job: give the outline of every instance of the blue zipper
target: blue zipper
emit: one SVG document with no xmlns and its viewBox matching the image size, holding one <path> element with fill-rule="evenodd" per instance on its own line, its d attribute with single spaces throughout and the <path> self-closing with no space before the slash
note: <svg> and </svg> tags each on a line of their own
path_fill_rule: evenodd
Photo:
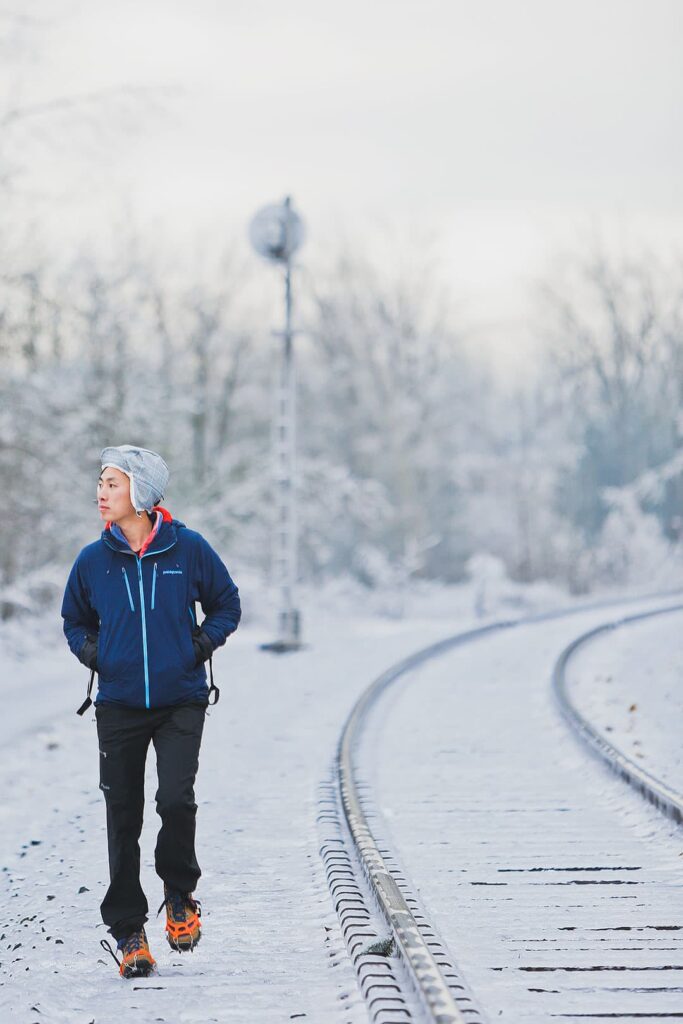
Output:
<svg viewBox="0 0 683 1024">
<path fill-rule="evenodd" d="M 147 644 L 146 621 L 144 603 L 144 595 L 141 564 L 142 559 L 136 556 L 138 571 L 139 589 L 141 605 L 143 652 L 145 684 L 145 706 L 149 709 L 150 705 L 149 682 L 148 650 Z"/>
<path fill-rule="evenodd" d="M 190 615 L 193 626 L 195 628 L 196 624 L 195 616 L 191 607 L 190 608 L 189 606 L 188 611 Z"/>
<path fill-rule="evenodd" d="M 143 655 L 145 683 L 145 700 L 146 708 L 150 709 L 150 697 L 149 674 L 148 653 L 145 610 L 144 603 L 144 595 L 141 562 L 143 558 L 147 556 L 147 553 L 141 558 L 135 555 L 138 567 L 139 590 L 141 603 L 142 623 Z M 159 551 L 148 553 L 157 555 L 171 549 L 175 545 L 169 545 L 168 547 Z"/>
<path fill-rule="evenodd" d="M 122 572 L 125 582 L 126 588 L 128 593 L 128 597 L 131 611 L 135 610 L 130 586 L 125 567 L 122 566 Z"/>
<path fill-rule="evenodd" d="M 122 554 L 129 554 L 136 559 L 138 570 L 139 591 L 141 606 L 142 630 L 143 654 L 145 685 L 145 708 L 150 709 L 149 671 L 145 608 L 144 603 L 144 595 L 141 564 L 142 559 L 131 551 L 127 552 L 114 548 Z M 131 609 L 134 610 L 133 600 L 127 575 L 124 567 L 122 567 L 128 593 Z M 157 555 L 169 550 L 174 546 L 175 542 L 163 549 L 148 553 Z M 154 606 L 154 596 L 156 573 L 156 562 L 153 581 L 152 602 L 152 609 Z M 147 553 L 141 557 L 147 557 Z"/>
<path fill-rule="evenodd" d="M 153 576 L 152 588 L 151 603 L 151 610 L 155 610 L 155 595 L 157 572 L 157 564 L 155 561 L 154 565 Z"/>
</svg>

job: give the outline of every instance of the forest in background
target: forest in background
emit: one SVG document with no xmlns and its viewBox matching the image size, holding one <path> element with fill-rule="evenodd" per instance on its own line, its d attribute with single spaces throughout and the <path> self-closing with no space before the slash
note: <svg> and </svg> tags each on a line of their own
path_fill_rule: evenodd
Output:
<svg viewBox="0 0 683 1024">
<path fill-rule="evenodd" d="M 497 566 L 516 582 L 550 581 L 578 595 L 600 587 L 676 582 L 683 566 L 683 337 L 680 281 L 647 259 L 618 264 L 596 254 L 567 261 L 563 273 L 538 292 L 538 356 L 514 387 L 499 378 L 460 329 L 447 291 L 428 261 L 393 271 L 341 249 L 326 266 L 299 271 L 296 345 L 299 401 L 300 578 L 315 584 L 346 576 L 369 588 L 404 587 L 416 578 L 455 583 Z M 167 270 L 130 241 L 113 256 L 37 261 L 33 242 L 0 267 L 0 592 L 3 618 L 40 603 L 81 546 L 98 535 L 94 499 L 101 447 L 132 442 L 161 451 L 173 470 L 167 501 L 175 515 L 202 530 L 240 568 L 268 576 L 272 522 L 270 431 L 279 342 L 268 333 L 276 324 L 272 295 L 263 301 L 264 270 L 234 247 L 202 281 L 197 268 Z"/>
<path fill-rule="evenodd" d="M 389 240 L 390 261 L 373 255 L 369 238 L 324 239 L 325 260 L 305 253 L 296 273 L 300 578 L 314 585 L 347 578 L 370 590 L 406 588 L 412 580 L 458 581 L 503 573 L 516 582 L 549 581 L 576 595 L 609 586 L 667 585 L 683 575 L 683 269 L 661 264 L 647 251 L 617 258 L 593 245 L 550 268 L 534 309 L 536 344 L 513 385 L 478 350 L 457 308 L 463 297 L 419 245 L 402 254 Z M 98 225 L 83 237 L 98 237 L 98 247 L 59 247 L 41 237 L 41 211 L 67 202 L 48 172 L 54 153 L 75 155 L 75 166 L 97 168 L 167 110 L 164 89 L 127 85 L 106 91 L 26 101 L 24 88 L 49 51 L 51 28 L 68 10 L 36 1 L 29 12 L 0 12 L 0 196 L 0 616 L 5 619 L 53 600 L 78 549 L 95 537 L 100 526 L 93 503 L 100 451 L 106 444 L 135 443 L 161 451 L 172 469 L 167 505 L 229 555 L 231 568 L 268 577 L 272 526 L 271 419 L 278 353 L 279 305 L 274 279 L 238 241 L 215 256 L 219 226 L 208 247 L 198 239 L 193 253 L 168 251 L 161 239 L 140 237 L 132 223 L 112 225 L 109 242 Z M 42 169 L 43 193 L 36 192 L 36 169 Z"/>
</svg>

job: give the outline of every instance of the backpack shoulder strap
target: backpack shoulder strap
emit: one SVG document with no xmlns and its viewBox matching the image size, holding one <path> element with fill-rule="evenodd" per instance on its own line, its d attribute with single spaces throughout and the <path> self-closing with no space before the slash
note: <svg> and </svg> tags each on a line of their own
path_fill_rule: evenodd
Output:
<svg viewBox="0 0 683 1024">
<path fill-rule="evenodd" d="M 209 658 L 209 664 L 210 684 L 208 698 L 208 702 L 211 706 L 217 704 L 220 696 L 220 691 L 214 682 L 212 662 L 212 658 Z M 214 701 L 211 700 L 211 694 L 214 693 Z"/>
<path fill-rule="evenodd" d="M 81 717 L 92 704 L 91 694 L 94 682 L 95 674 L 96 674 L 94 669 L 92 669 L 87 689 L 86 699 L 78 709 L 76 713 Z"/>
</svg>

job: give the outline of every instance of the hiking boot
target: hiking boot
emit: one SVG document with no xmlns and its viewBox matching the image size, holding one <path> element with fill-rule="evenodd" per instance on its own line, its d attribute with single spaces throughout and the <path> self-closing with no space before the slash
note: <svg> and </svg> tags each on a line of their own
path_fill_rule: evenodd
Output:
<svg viewBox="0 0 683 1024">
<path fill-rule="evenodd" d="M 194 949 L 201 937 L 201 924 L 199 919 L 201 915 L 201 908 L 199 902 L 193 899 L 189 893 L 185 893 L 172 889 L 164 883 L 164 899 L 160 907 L 159 912 L 165 905 L 167 918 L 165 931 L 168 942 L 172 949 L 182 952 Z"/>
<path fill-rule="evenodd" d="M 120 964 L 120 973 L 123 978 L 129 978 L 146 977 L 155 972 L 156 963 L 150 951 L 144 927 L 133 932 L 128 937 L 118 940 L 117 947 L 122 953 L 122 958 Z"/>
</svg>

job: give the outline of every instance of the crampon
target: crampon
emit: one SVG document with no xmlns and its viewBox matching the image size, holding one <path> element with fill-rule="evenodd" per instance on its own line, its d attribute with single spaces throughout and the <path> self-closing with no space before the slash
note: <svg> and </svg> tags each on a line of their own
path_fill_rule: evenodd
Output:
<svg viewBox="0 0 683 1024">
<path fill-rule="evenodd" d="M 107 940 L 101 940 L 100 944 L 113 958 L 119 967 L 119 971 L 122 977 L 126 979 L 144 977 L 156 973 L 156 963 L 150 951 L 144 928 L 133 932 L 124 940 L 120 940 L 117 947 L 122 955 L 120 961 Z"/>
<path fill-rule="evenodd" d="M 201 938 L 201 907 L 199 901 L 193 899 L 189 893 L 184 893 L 171 889 L 164 885 L 164 899 L 160 905 L 158 913 L 165 907 L 166 911 L 166 937 L 171 948 L 179 952 L 192 951 Z"/>
</svg>

